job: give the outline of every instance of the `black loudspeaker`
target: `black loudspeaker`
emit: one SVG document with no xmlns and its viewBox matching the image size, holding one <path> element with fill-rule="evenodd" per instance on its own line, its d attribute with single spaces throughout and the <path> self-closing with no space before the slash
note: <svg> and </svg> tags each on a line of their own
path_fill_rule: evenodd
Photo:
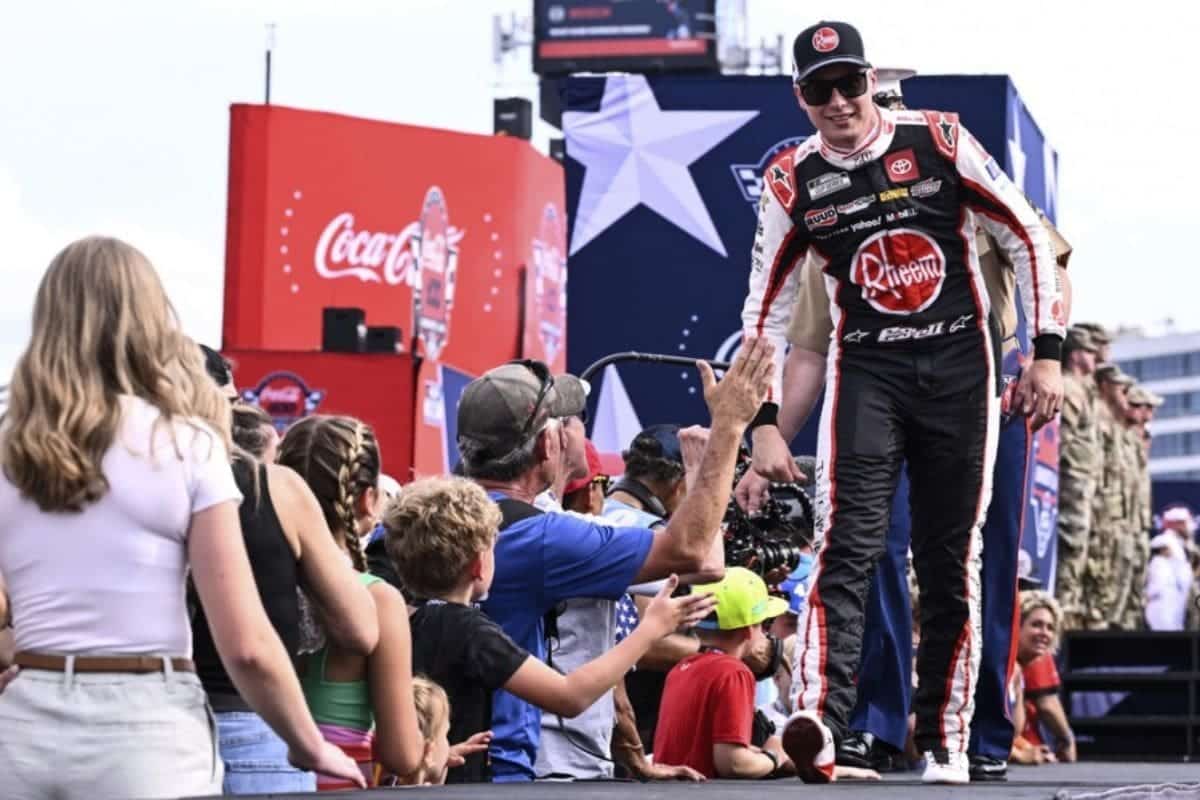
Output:
<svg viewBox="0 0 1200 800">
<path fill-rule="evenodd" d="M 358 308 L 324 308 L 322 318 L 322 350 L 326 352 L 363 352 L 366 332 L 365 319 L 365 312 Z"/>
<path fill-rule="evenodd" d="M 396 353 L 402 351 L 402 333 L 400 328 L 395 326 L 369 326 L 366 331 L 365 350 L 369 353 Z"/>
<path fill-rule="evenodd" d="M 532 135 L 532 104 L 528 99 L 519 97 L 495 98 L 494 103 L 494 134 L 512 136 L 526 140 L 530 139 Z"/>
<path fill-rule="evenodd" d="M 560 163 L 564 162 L 566 155 L 566 150 L 565 139 L 561 138 L 551 138 L 549 141 L 549 154 L 551 158 Z"/>
</svg>

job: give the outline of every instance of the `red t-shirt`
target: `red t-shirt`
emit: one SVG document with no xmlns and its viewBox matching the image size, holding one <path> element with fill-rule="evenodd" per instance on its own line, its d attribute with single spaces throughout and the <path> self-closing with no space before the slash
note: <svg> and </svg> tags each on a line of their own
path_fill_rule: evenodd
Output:
<svg viewBox="0 0 1200 800">
<path fill-rule="evenodd" d="M 1035 659 L 1023 668 L 1022 672 L 1025 706 L 1025 729 L 1022 733 L 1023 738 L 1030 743 L 1036 745 L 1043 744 L 1038 725 L 1036 698 L 1057 692 L 1062 684 L 1053 656 L 1048 653 Z"/>
<path fill-rule="evenodd" d="M 709 778 L 717 778 L 713 757 L 713 747 L 717 742 L 750 746 L 754 713 L 755 683 L 750 669 L 738 659 L 720 652 L 708 651 L 691 656 L 677 664 L 667 675 L 654 739 L 654 759 L 657 763 L 689 766 Z"/>
</svg>

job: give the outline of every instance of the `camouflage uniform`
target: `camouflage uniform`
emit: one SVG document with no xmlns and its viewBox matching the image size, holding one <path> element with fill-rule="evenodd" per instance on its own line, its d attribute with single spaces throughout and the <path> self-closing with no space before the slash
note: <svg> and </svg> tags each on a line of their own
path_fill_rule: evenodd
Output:
<svg viewBox="0 0 1200 800">
<path fill-rule="evenodd" d="M 1129 445 L 1134 457 L 1130 467 L 1135 489 L 1133 496 L 1134 509 L 1131 520 L 1132 556 L 1129 567 L 1129 590 L 1128 599 L 1120 616 L 1116 621 L 1119 627 L 1126 630 L 1139 630 L 1145 626 L 1145 591 L 1146 571 L 1150 555 L 1150 539 L 1152 524 L 1151 485 L 1144 437 L 1145 433 L 1143 421 L 1129 423 L 1127 430 Z M 1133 385 L 1127 395 L 1131 408 L 1154 406 L 1155 397 L 1140 386 Z"/>
<path fill-rule="evenodd" d="M 1128 424 L 1123 432 L 1124 446 L 1125 479 L 1128 483 L 1128 509 L 1126 522 L 1127 542 L 1121 553 L 1127 553 L 1116 565 L 1115 583 L 1124 599 L 1118 603 L 1111 621 L 1115 627 L 1127 630 L 1137 630 L 1144 627 L 1145 595 L 1145 574 L 1149 556 L 1149 476 L 1140 427 Z"/>
<path fill-rule="evenodd" d="M 1093 502 L 1102 465 L 1099 448 L 1094 383 L 1091 379 L 1069 373 L 1064 376 L 1064 396 L 1060 426 L 1059 509 L 1055 592 L 1063 610 L 1063 628 L 1069 630 L 1081 627 L 1083 610 L 1083 575 L 1088 556 Z"/>
<path fill-rule="evenodd" d="M 1083 627 L 1093 630 L 1107 630 L 1123 610 L 1128 597 L 1129 576 L 1118 575 L 1132 556 L 1132 540 L 1130 534 L 1130 515 L 1133 510 L 1132 496 L 1134 487 L 1128 472 L 1131 458 L 1124 423 L 1116 419 L 1106 403 L 1097 397 L 1097 426 L 1101 465 L 1100 476 L 1092 506 L 1093 514 L 1083 578 Z M 1128 384 L 1129 379 L 1112 366 L 1097 369 L 1097 381 L 1106 369 L 1112 380 Z"/>
</svg>

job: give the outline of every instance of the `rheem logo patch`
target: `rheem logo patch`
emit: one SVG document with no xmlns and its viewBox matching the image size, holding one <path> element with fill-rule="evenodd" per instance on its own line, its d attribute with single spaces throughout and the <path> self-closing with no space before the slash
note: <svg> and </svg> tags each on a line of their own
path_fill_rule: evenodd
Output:
<svg viewBox="0 0 1200 800">
<path fill-rule="evenodd" d="M 829 27 L 821 27 L 813 34 L 812 41 L 812 46 L 818 52 L 823 54 L 828 53 L 836 49 L 840 43 L 840 38 L 836 30 Z"/>
<path fill-rule="evenodd" d="M 886 314 L 907 315 L 921 312 L 929 308 L 940 295 L 946 275 L 946 259 L 937 242 L 922 232 L 910 229 L 899 229 L 877 233 L 863 242 L 853 258 L 850 275 L 851 282 L 861 287 L 863 299 L 876 310 Z"/>
</svg>

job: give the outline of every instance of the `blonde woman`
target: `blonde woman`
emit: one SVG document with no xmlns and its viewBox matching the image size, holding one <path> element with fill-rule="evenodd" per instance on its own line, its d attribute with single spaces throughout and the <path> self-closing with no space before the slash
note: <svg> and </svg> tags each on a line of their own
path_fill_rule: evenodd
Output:
<svg viewBox="0 0 1200 800">
<path fill-rule="evenodd" d="M 1062 610 L 1052 595 L 1043 591 L 1024 591 L 1019 596 L 1021 625 L 1018 638 L 1017 659 L 1019 670 L 1014 677 L 1014 730 L 1018 731 L 1013 747 L 1012 760 L 1018 763 L 1035 764 L 1051 761 L 1073 762 L 1077 758 L 1075 741 L 1059 696 L 1061 683 L 1054 660 L 1062 619 Z M 1043 727 L 1053 736 L 1053 750 L 1042 738 Z"/>
<path fill-rule="evenodd" d="M 421 767 L 424 745 L 413 697 L 412 649 L 407 608 L 401 593 L 377 576 L 368 573 L 365 556 L 357 542 L 375 525 L 380 506 L 379 478 L 381 466 L 379 449 L 372 427 L 352 417 L 319 415 L 305 418 L 291 425 L 280 443 L 278 463 L 299 473 L 316 497 L 335 542 L 359 572 L 375 603 L 380 633 L 378 645 L 365 657 L 332 640 L 306 658 L 300 666 L 305 697 L 322 733 L 358 763 L 365 778 L 372 781 L 376 774 L 409 775 Z M 318 790 L 346 789 L 347 783 L 336 776 L 318 775 Z"/>
<path fill-rule="evenodd" d="M 0 572 L 6 581 L 20 671 L 0 696 L 0 793 L 8 800 L 31 798 L 151 798 L 220 793 L 222 777 L 210 712 L 191 660 L 191 636 L 184 584 L 189 567 L 217 647 L 241 696 L 285 739 L 295 766 L 354 777 L 358 774 L 342 753 L 325 743 L 304 704 L 299 682 L 258 598 L 239 528 L 237 491 L 229 463 L 229 406 L 204 371 L 197 346 L 185 337 L 154 269 L 139 251 L 116 239 L 91 237 L 70 244 L 52 260 L 36 294 L 32 337 L 11 379 L 8 409 L 0 426 Z"/>
</svg>

